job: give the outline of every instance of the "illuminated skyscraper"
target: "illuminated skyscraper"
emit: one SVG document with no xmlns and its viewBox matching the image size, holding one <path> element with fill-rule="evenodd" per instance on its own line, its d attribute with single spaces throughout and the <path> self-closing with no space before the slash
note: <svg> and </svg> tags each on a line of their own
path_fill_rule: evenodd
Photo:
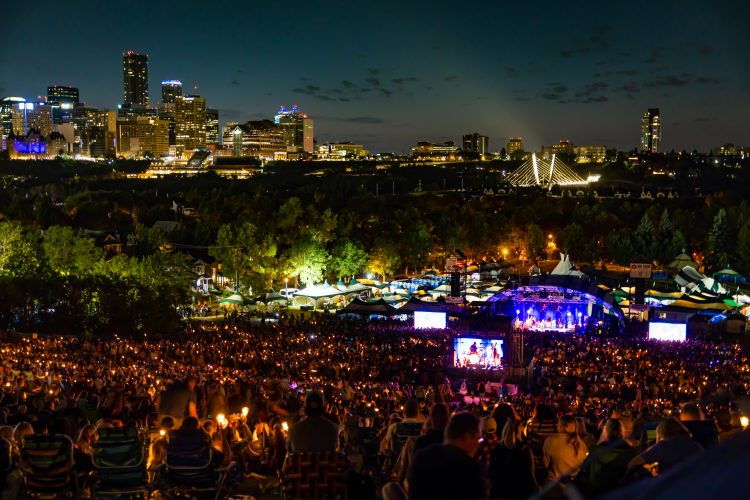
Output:
<svg viewBox="0 0 750 500">
<path fill-rule="evenodd" d="M 79 105 L 74 108 L 71 120 L 75 129 L 74 152 L 86 156 L 101 157 L 115 152 L 117 113 L 113 111 L 107 111 L 83 105 Z"/>
<path fill-rule="evenodd" d="M 224 147 L 231 150 L 233 156 L 251 156 L 268 159 L 274 158 L 275 154 L 283 151 L 286 146 L 284 131 L 280 126 L 269 120 L 249 121 L 244 124 L 228 124 L 223 131 L 223 143 Z"/>
<path fill-rule="evenodd" d="M 19 104 L 25 103 L 25 99 L 20 97 L 6 97 L 0 100 L 0 149 L 6 149 L 8 145 L 4 142 L 13 132 L 13 107 Z"/>
<path fill-rule="evenodd" d="M 127 105 L 136 104 L 145 107 L 149 107 L 148 72 L 148 56 L 144 54 L 138 54 L 132 51 L 129 51 L 123 54 L 123 63 L 124 95 L 123 104 Z"/>
<path fill-rule="evenodd" d="M 645 152 L 654 153 L 658 153 L 662 136 L 660 114 L 659 108 L 651 108 L 642 116 L 641 131 L 641 151 Z"/>
<path fill-rule="evenodd" d="M 475 132 L 476 133 L 465 135 L 463 137 L 463 149 L 465 152 L 474 153 L 481 155 L 487 154 L 488 150 L 488 137 L 479 134 Z"/>
<path fill-rule="evenodd" d="M 282 105 L 273 122 L 281 127 L 284 133 L 284 139 L 288 151 L 293 152 L 303 151 L 312 154 L 314 151 L 314 121 L 305 114 L 299 111 L 298 107 L 295 104 L 289 111 Z"/>
<path fill-rule="evenodd" d="M 130 117 L 117 120 L 117 144 L 118 154 L 129 157 L 140 157 L 147 156 L 157 158 L 169 154 L 169 143 L 168 139 L 169 129 L 169 123 L 165 120 L 147 117 Z"/>
<path fill-rule="evenodd" d="M 204 97 L 189 95 L 191 96 L 181 96 L 175 98 L 175 125 L 176 145 L 182 147 L 183 151 L 190 151 L 200 147 L 205 147 L 206 143 L 206 101 Z"/>
<path fill-rule="evenodd" d="M 516 151 L 524 151 L 524 146 L 522 138 L 518 137 L 511 137 L 508 141 L 506 147 L 506 151 L 509 156 L 513 154 Z"/>
<path fill-rule="evenodd" d="M 47 87 L 47 103 L 53 107 L 53 123 L 58 124 L 71 122 L 72 112 L 74 106 L 79 103 L 79 92 L 78 88 L 68 86 L 56 85 Z"/>
<path fill-rule="evenodd" d="M 47 103 L 54 105 L 59 105 L 63 103 L 75 104 L 79 103 L 79 89 L 71 86 L 54 85 L 47 88 Z"/>
<path fill-rule="evenodd" d="M 217 109 L 207 108 L 206 111 L 206 144 L 210 146 L 218 146 L 220 143 L 219 114 Z"/>
<path fill-rule="evenodd" d="M 44 102 L 15 103 L 12 110 L 12 124 L 14 136 L 24 136 L 33 130 L 44 136 L 49 135 L 52 131 L 52 107 Z"/>
<path fill-rule="evenodd" d="M 166 104 L 175 102 L 176 97 L 182 96 L 182 83 L 178 80 L 166 80 L 161 82 L 162 91 L 162 103 Z"/>
</svg>

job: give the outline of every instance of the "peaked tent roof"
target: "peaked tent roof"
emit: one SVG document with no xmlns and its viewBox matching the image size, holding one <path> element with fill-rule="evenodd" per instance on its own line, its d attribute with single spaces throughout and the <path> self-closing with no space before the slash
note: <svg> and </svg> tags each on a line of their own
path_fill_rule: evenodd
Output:
<svg viewBox="0 0 750 500">
<path fill-rule="evenodd" d="M 326 282 L 320 285 L 311 285 L 293 294 L 295 296 L 307 297 L 316 299 L 319 298 L 332 297 L 345 294 L 345 293 L 333 287 Z"/>
<path fill-rule="evenodd" d="M 366 302 L 356 297 L 355 299 L 342 309 L 336 314 L 380 315 L 392 315 L 397 314 L 397 309 L 387 303 L 382 299 L 372 302 Z"/>
<path fill-rule="evenodd" d="M 675 258 L 669 265 L 668 267 L 676 269 L 682 269 L 687 266 L 693 268 L 697 268 L 697 264 L 693 261 L 691 257 L 684 252 L 675 257 Z"/>
<path fill-rule="evenodd" d="M 399 312 L 406 313 L 413 313 L 414 311 L 445 312 L 451 314 L 457 314 L 461 312 L 461 310 L 457 305 L 441 302 L 430 302 L 421 300 L 416 297 L 412 297 L 411 299 L 399 308 Z"/>
<path fill-rule="evenodd" d="M 553 275 L 577 276 L 581 277 L 585 275 L 581 271 L 574 269 L 572 264 L 570 260 L 569 254 L 565 254 L 561 253 L 560 256 L 561 259 L 551 273 Z"/>
</svg>

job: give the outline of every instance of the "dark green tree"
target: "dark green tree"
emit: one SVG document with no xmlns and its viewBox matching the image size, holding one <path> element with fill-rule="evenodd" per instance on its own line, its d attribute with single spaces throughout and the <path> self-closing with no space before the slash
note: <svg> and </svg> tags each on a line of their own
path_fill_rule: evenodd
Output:
<svg viewBox="0 0 750 500">
<path fill-rule="evenodd" d="M 331 257 L 329 263 L 329 270 L 334 276 L 338 278 L 360 274 L 365 267 L 368 257 L 361 244 L 357 240 L 341 239 L 336 242 L 331 251 Z"/>
<path fill-rule="evenodd" d="M 715 215 L 708 237 L 710 257 L 710 262 L 712 266 L 718 269 L 729 267 L 731 261 L 734 253 L 733 236 L 730 226 L 727 220 L 727 214 L 723 208 Z"/>
<path fill-rule="evenodd" d="M 102 250 L 96 246 L 94 240 L 80 231 L 74 231 L 71 227 L 63 226 L 53 226 L 44 231 L 42 243 L 42 248 L 48 264 L 52 271 L 62 275 L 86 276 L 97 271 L 103 255 Z"/>
</svg>

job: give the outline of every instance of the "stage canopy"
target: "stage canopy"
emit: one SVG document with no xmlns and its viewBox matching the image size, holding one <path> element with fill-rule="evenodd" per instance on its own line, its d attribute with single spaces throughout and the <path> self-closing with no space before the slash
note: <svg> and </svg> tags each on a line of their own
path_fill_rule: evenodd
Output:
<svg viewBox="0 0 750 500">
<path fill-rule="evenodd" d="M 483 308 L 493 315 L 506 315 L 523 325 L 532 329 L 555 330 L 567 330 L 584 325 L 589 318 L 603 319 L 608 316 L 618 321 L 623 319 L 623 314 L 611 289 L 591 281 L 586 275 L 570 274 L 551 274 L 524 276 L 518 281 L 511 283 L 504 289 L 489 298 Z"/>
</svg>

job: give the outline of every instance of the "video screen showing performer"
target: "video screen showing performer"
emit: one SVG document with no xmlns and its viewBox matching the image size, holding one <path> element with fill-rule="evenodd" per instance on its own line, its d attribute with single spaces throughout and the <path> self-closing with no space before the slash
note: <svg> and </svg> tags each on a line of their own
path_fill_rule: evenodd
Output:
<svg viewBox="0 0 750 500">
<path fill-rule="evenodd" d="M 454 339 L 454 367 L 461 367 L 490 368 L 498 368 L 502 367 L 503 361 L 502 339 L 494 339 L 462 337 Z"/>
</svg>

